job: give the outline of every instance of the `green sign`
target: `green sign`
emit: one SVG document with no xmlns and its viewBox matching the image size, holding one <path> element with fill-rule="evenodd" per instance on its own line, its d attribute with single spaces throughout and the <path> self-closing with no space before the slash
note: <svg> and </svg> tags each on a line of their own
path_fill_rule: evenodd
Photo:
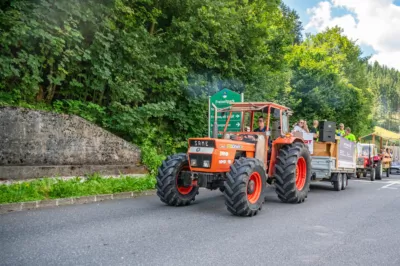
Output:
<svg viewBox="0 0 400 266">
<path fill-rule="evenodd" d="M 212 136 L 214 120 L 215 118 L 215 110 L 212 104 L 213 104 L 219 109 L 223 108 L 228 107 L 233 103 L 238 102 L 243 102 L 243 94 L 239 94 L 228 89 L 224 89 L 209 97 L 209 137 Z M 235 132 L 239 132 L 241 128 L 242 115 L 240 112 L 232 113 L 232 115 L 229 124 L 227 128 L 227 131 Z M 217 121 L 218 125 L 218 131 L 223 131 L 227 120 L 229 116 L 229 113 L 221 114 L 223 113 L 218 113 Z M 219 133 L 219 138 L 221 135 Z"/>
</svg>

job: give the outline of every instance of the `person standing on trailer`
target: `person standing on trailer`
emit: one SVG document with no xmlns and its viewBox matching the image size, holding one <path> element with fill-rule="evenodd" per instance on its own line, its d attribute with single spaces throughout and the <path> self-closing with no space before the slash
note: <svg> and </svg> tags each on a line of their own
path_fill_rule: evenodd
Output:
<svg viewBox="0 0 400 266">
<path fill-rule="evenodd" d="M 346 132 L 345 132 L 344 128 L 344 124 L 342 123 L 339 124 L 339 128 L 337 131 L 336 129 L 336 133 L 339 137 L 340 136 L 344 137 Z"/>
<path fill-rule="evenodd" d="M 354 134 L 351 133 L 351 130 L 348 126 L 345 131 L 344 139 L 345 138 L 353 142 L 356 142 L 356 138 Z"/>
<path fill-rule="evenodd" d="M 313 123 L 313 125 L 310 130 L 309 133 L 313 133 L 314 135 L 313 134 L 314 141 L 318 141 L 319 133 L 318 127 L 319 123 L 319 121 L 318 120 L 314 120 Z"/>
<path fill-rule="evenodd" d="M 300 120 L 299 122 L 294 125 L 294 128 L 292 132 L 296 132 L 309 133 L 309 128 L 308 130 L 307 122 L 304 120 Z"/>
</svg>

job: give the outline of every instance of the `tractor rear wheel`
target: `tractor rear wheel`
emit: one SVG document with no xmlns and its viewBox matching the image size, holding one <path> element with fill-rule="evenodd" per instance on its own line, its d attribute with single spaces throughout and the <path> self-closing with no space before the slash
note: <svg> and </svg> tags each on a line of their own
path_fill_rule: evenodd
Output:
<svg viewBox="0 0 400 266">
<path fill-rule="evenodd" d="M 276 180 L 275 183 L 277 196 L 282 202 L 289 203 L 300 203 L 304 201 L 309 191 L 311 176 L 311 156 L 306 146 L 302 143 L 297 142 L 285 146 L 280 149 L 275 166 L 275 176 Z"/>
<path fill-rule="evenodd" d="M 370 181 L 375 181 L 376 177 L 376 173 L 375 168 L 371 168 L 370 171 Z"/>
<path fill-rule="evenodd" d="M 225 201 L 228 211 L 237 216 L 254 216 L 261 209 L 264 202 L 264 195 L 266 184 L 266 174 L 262 162 L 257 159 L 251 158 L 244 158 L 242 157 L 235 161 L 231 168 L 230 172 L 227 173 L 227 178 L 224 191 Z"/>
<path fill-rule="evenodd" d="M 375 176 L 377 180 L 381 180 L 383 175 L 383 168 L 382 161 L 379 161 L 375 169 L 376 173 Z"/>
<path fill-rule="evenodd" d="M 189 165 L 186 153 L 181 153 L 172 156 L 168 156 L 168 158 L 164 161 L 163 161 L 162 165 L 158 170 L 158 174 L 156 178 L 157 183 L 156 186 L 157 190 L 157 194 L 161 201 L 171 206 L 182 206 L 189 205 L 191 201 L 194 201 L 199 189 L 197 186 L 184 186 L 180 185 L 181 177 L 181 172 L 189 169 Z"/>
</svg>

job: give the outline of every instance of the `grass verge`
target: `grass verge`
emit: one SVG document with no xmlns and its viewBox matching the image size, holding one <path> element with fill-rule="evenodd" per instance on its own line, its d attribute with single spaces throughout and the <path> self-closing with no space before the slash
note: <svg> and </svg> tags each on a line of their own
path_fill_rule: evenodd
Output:
<svg viewBox="0 0 400 266">
<path fill-rule="evenodd" d="M 142 191 L 152 189 L 154 189 L 156 183 L 155 178 L 151 176 L 141 177 L 142 178 L 136 177 L 122 176 L 118 178 L 103 178 L 98 175 L 93 175 L 86 178 L 81 178 L 77 177 L 72 179 L 67 180 L 52 178 L 45 178 L 27 182 L 16 183 L 9 185 L 0 185 L 0 204 L 52 199 L 74 197 L 104 194 L 109 194 L 121 192 L 136 191 Z"/>
</svg>

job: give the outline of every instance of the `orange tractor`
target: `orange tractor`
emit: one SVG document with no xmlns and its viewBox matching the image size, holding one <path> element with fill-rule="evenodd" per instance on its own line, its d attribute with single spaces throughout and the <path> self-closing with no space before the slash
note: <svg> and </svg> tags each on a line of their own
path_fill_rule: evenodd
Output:
<svg viewBox="0 0 400 266">
<path fill-rule="evenodd" d="M 224 193 L 225 201 L 228 211 L 237 216 L 252 216 L 262 209 L 265 197 L 264 193 L 267 185 L 274 183 L 276 192 L 281 201 L 287 203 L 301 203 L 307 198 L 311 177 L 311 158 L 310 153 L 302 138 L 294 137 L 289 131 L 289 118 L 291 111 L 286 107 L 269 102 L 249 103 L 234 103 L 229 107 L 218 110 L 214 113 L 229 113 L 223 132 L 217 132 L 218 126 L 214 123 L 213 138 L 192 138 L 188 140 L 189 147 L 187 153 L 176 154 L 168 157 L 159 169 L 157 177 L 157 194 L 163 203 L 173 206 L 181 206 L 190 204 L 199 192 L 199 188 L 203 187 L 212 190 L 219 189 Z M 238 112 L 242 113 L 241 132 L 227 132 L 232 114 Z M 253 126 L 256 113 L 258 119 L 261 115 L 265 125 L 261 132 L 254 132 Z M 245 133 L 244 128 L 246 117 L 250 120 L 250 131 Z M 218 133 L 222 133 L 223 138 L 217 138 Z"/>
</svg>

